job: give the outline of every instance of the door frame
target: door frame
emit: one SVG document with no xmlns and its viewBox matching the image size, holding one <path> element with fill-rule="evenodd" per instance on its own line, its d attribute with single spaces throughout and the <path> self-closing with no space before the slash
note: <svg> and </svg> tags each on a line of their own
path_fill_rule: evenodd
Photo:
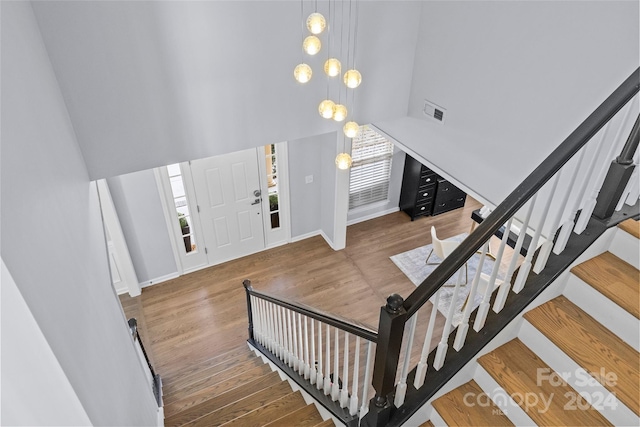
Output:
<svg viewBox="0 0 640 427">
<path fill-rule="evenodd" d="M 266 172 L 266 166 L 264 160 L 264 146 L 256 147 L 256 167 L 258 168 L 260 187 L 262 194 L 267 196 L 262 198 L 263 231 L 265 244 L 263 249 L 258 252 L 292 242 L 291 241 L 291 226 L 288 159 L 288 148 L 286 142 L 275 143 L 278 163 L 279 191 L 281 196 L 279 200 L 283 235 L 276 240 L 268 234 L 271 225 L 266 223 L 269 211 L 268 190 Z M 203 253 L 204 261 L 195 265 L 185 265 L 184 258 L 186 254 L 180 243 L 181 233 L 178 222 L 174 220 L 175 207 L 173 205 L 173 195 L 166 166 L 153 169 L 162 207 L 170 243 L 176 264 L 177 272 L 179 276 L 228 261 L 224 260 L 209 263 L 207 256 Z M 200 243 L 204 248 L 204 239 L 197 204 L 197 197 L 193 183 L 190 162 L 181 162 L 180 166 L 185 187 L 186 198 Z"/>
</svg>

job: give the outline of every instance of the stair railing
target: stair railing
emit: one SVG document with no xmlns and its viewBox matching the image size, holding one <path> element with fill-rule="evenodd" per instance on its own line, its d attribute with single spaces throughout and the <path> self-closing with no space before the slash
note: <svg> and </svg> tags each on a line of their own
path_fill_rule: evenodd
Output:
<svg viewBox="0 0 640 427">
<path fill-rule="evenodd" d="M 152 389 L 157 404 L 159 408 L 163 408 L 162 389 L 162 381 L 160 375 L 156 373 L 146 352 L 138 331 L 137 320 L 136 318 L 129 318 L 128 323 L 129 329 L 133 339 L 136 350 L 142 361 L 144 361 L 146 375 Z"/>
<path fill-rule="evenodd" d="M 638 203 L 638 192 L 629 181 L 634 168 L 629 166 L 637 148 L 638 131 L 637 122 L 619 159 L 624 163 L 624 173 L 615 172 L 608 187 L 602 187 L 605 173 L 629 130 L 632 114 L 638 111 L 636 94 L 640 88 L 640 68 L 635 71 L 508 196 L 479 225 L 405 300 L 397 294 L 390 296 L 381 310 L 372 384 L 376 393 L 361 424 L 369 426 L 397 425 L 406 420 L 458 371 L 462 365 L 450 366 L 446 363 L 450 347 L 470 360 L 499 330 L 484 330 L 490 307 L 499 316 L 514 318 L 524 307 L 509 307 L 509 301 L 515 300 L 536 275 L 543 276 L 550 257 L 558 256 L 567 248 L 570 235 L 583 232 L 600 195 L 612 200 L 608 205 L 619 206 L 625 201 L 632 206 Z M 505 230 L 493 264 L 488 259 L 490 239 L 501 230 Z M 470 283 L 464 284 L 464 266 L 472 260 L 477 269 Z M 512 251 L 506 249 L 509 238 L 516 233 L 517 239 Z M 469 340 L 474 341 L 473 350 L 463 348 Z M 523 246 L 527 233 L 531 239 L 527 248 Z M 409 393 L 413 396 L 409 405 L 404 405 Z M 523 259 L 519 255 L 522 249 L 526 254 Z M 584 219 L 576 215 L 584 212 Z M 616 194 L 611 198 L 612 187 Z"/>
<path fill-rule="evenodd" d="M 268 293 L 254 290 L 249 280 L 244 280 L 243 284 L 246 292 L 249 323 L 249 343 L 267 357 L 335 416 L 347 425 L 357 425 L 361 417 L 368 411 L 370 399 L 373 395 L 371 376 L 377 338 L 377 333 L 369 327 Z"/>
</svg>

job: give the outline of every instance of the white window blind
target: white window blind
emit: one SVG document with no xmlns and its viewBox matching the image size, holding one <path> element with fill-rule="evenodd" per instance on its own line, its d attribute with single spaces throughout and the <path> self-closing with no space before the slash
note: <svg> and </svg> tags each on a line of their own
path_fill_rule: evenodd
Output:
<svg viewBox="0 0 640 427">
<path fill-rule="evenodd" d="M 358 137 L 353 139 L 351 156 L 353 160 L 350 176 L 349 209 L 380 201 L 386 200 L 388 195 L 393 149 L 393 144 L 384 137 L 364 124 Z"/>
</svg>

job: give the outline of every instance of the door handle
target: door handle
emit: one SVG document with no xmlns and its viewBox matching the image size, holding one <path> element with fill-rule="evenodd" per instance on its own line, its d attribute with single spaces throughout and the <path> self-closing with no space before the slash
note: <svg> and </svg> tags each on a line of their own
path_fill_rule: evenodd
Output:
<svg viewBox="0 0 640 427">
<path fill-rule="evenodd" d="M 255 205 L 260 203 L 261 201 L 261 199 L 257 198 L 259 199 L 254 199 L 256 200 L 252 203 L 251 204 L 251 205 Z"/>
</svg>

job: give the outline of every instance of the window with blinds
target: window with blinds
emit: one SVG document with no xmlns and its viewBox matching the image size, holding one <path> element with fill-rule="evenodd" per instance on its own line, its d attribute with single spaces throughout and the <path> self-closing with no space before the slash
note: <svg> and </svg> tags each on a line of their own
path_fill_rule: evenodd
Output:
<svg viewBox="0 0 640 427">
<path fill-rule="evenodd" d="M 365 125 L 361 129 L 359 136 L 352 140 L 352 155 L 353 162 L 350 174 L 349 210 L 372 203 L 387 200 L 393 151 L 393 144 L 384 137 Z"/>
</svg>

